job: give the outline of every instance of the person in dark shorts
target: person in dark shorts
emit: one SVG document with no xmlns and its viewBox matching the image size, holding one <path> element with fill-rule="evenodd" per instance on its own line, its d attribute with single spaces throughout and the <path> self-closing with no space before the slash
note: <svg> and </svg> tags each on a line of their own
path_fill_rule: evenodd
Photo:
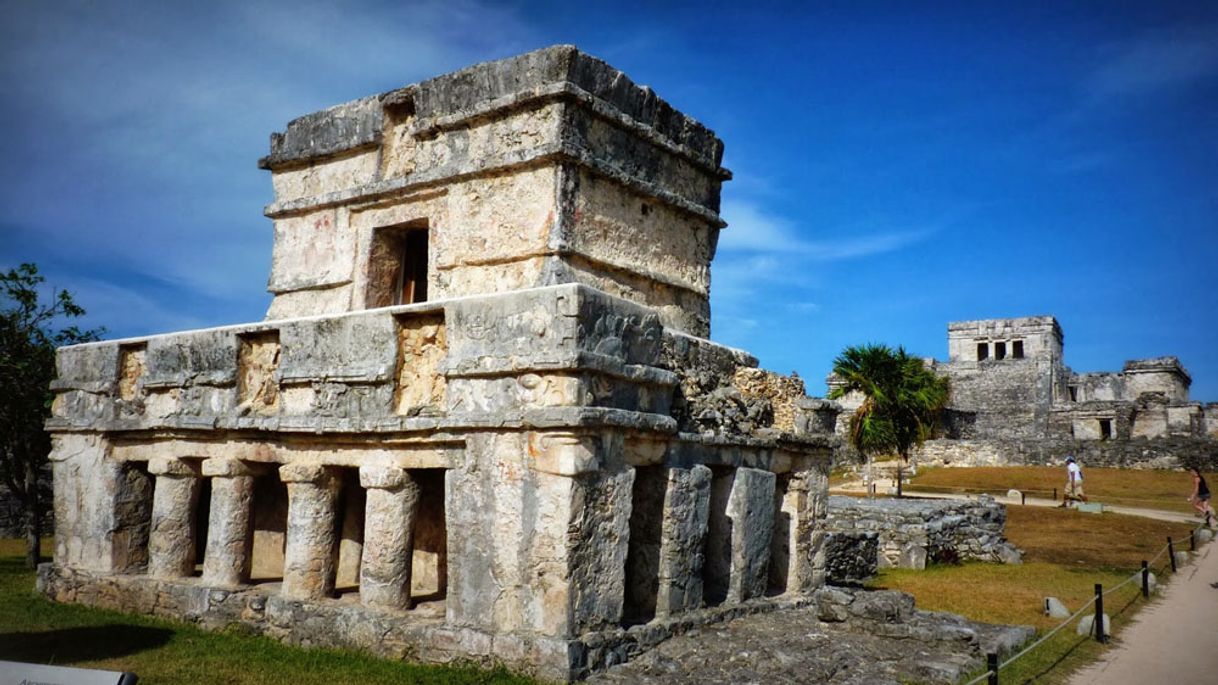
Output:
<svg viewBox="0 0 1218 685">
<path fill-rule="evenodd" d="M 1198 468 L 1194 467 L 1190 467 L 1194 483 L 1194 488 L 1188 500 L 1200 514 L 1205 516 L 1205 525 L 1210 526 L 1214 516 L 1214 511 L 1211 505 L 1211 492 L 1205 479 L 1201 474 Z"/>
</svg>

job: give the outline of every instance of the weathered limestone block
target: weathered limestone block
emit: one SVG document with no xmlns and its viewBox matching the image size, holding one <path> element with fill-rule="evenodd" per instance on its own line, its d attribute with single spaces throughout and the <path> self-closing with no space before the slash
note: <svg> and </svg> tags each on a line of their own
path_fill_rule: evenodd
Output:
<svg viewBox="0 0 1218 685">
<path fill-rule="evenodd" d="M 99 436 L 84 434 L 61 434 L 54 438 L 50 456 L 55 483 L 54 504 L 56 522 L 56 562 L 87 570 L 115 573 L 140 572 L 146 570 L 153 487 L 151 478 L 136 465 L 114 461 L 109 458 L 109 441 Z"/>
<path fill-rule="evenodd" d="M 282 594 L 293 599 L 318 599 L 328 597 L 333 593 L 335 585 L 336 508 L 341 482 L 331 468 L 319 464 L 298 463 L 281 466 L 279 470 L 280 479 L 288 485 L 289 507 Z"/>
<path fill-rule="evenodd" d="M 574 480 L 570 503 L 567 558 L 571 598 L 569 635 L 573 636 L 589 631 L 616 625 L 622 618 L 632 494 L 635 472 L 632 468 L 614 472 L 599 472 Z"/>
<path fill-rule="evenodd" d="M 825 501 L 827 494 L 827 475 L 823 469 L 798 470 L 783 479 L 785 488 L 777 505 L 773 553 L 772 557 L 775 567 L 770 569 L 771 585 L 786 592 L 807 593 L 823 584 L 825 572 L 825 532 L 823 526 Z M 779 530 L 786 534 L 780 537 Z"/>
<path fill-rule="evenodd" d="M 241 336 L 240 350 L 238 360 L 238 413 L 269 416 L 279 413 L 279 379 L 276 373 L 279 364 L 281 351 L 278 330 Z"/>
<path fill-rule="evenodd" d="M 364 544 L 360 577 L 360 599 L 364 605 L 393 609 L 409 609 L 411 605 L 410 593 L 413 550 L 413 533 L 420 494 L 420 489 L 407 471 L 394 467 L 363 466 L 360 470 L 360 483 L 367 491 Z"/>
<path fill-rule="evenodd" d="M 395 404 L 397 414 L 416 414 L 425 408 L 440 413 L 445 409 L 445 379 L 439 368 L 447 353 L 446 331 L 443 315 L 408 318 L 402 321 L 398 331 L 398 350 L 399 358 Z"/>
<path fill-rule="evenodd" d="M 656 616 L 667 616 L 697 609 L 701 604 L 703 591 L 702 570 L 704 560 L 703 543 L 708 523 L 710 498 L 711 470 L 705 466 L 697 465 L 688 469 L 676 468 L 668 469 L 667 489 L 664 495 L 664 509 L 658 577 Z"/>
<path fill-rule="evenodd" d="M 739 468 L 736 473 L 727 507 L 727 514 L 732 522 L 732 543 L 730 575 L 727 598 L 729 602 L 739 602 L 764 595 L 767 584 L 774 516 L 774 503 L 776 479 L 775 474 L 757 469 Z"/>
<path fill-rule="evenodd" d="M 194 524 L 200 489 L 199 466 L 179 459 L 169 458 L 156 458 L 149 461 L 149 472 L 156 477 L 149 544 L 149 576 L 161 578 L 187 577 L 193 575 L 195 565 L 196 533 Z"/>
<path fill-rule="evenodd" d="M 207 543 L 203 565 L 203 582 L 208 585 L 233 586 L 248 582 L 251 568 L 253 539 L 251 506 L 254 487 L 254 471 L 249 465 L 239 460 L 211 458 L 202 462 L 202 475 L 211 478 L 211 506 L 209 516 Z"/>
</svg>

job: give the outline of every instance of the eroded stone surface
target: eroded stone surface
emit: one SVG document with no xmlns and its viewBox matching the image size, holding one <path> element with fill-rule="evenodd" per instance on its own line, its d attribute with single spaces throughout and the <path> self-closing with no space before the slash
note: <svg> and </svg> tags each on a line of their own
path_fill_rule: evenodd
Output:
<svg viewBox="0 0 1218 685">
<path fill-rule="evenodd" d="M 1021 552 L 1004 537 L 1006 514 L 1005 506 L 986 496 L 973 500 L 898 499 L 879 498 L 875 499 L 834 496 L 829 499 L 827 530 L 835 536 L 856 537 L 865 533 L 875 533 L 877 543 L 876 565 L 880 568 L 895 567 L 921 569 L 929 562 L 954 562 L 966 560 L 976 560 L 1003 563 L 1020 563 Z M 838 551 L 852 556 L 864 553 L 857 545 L 841 541 Z M 840 567 L 862 571 L 870 562 L 842 560 Z"/>
<path fill-rule="evenodd" d="M 1008 656 L 1034 634 L 1032 628 L 1014 628 L 971 623 L 956 616 L 915 610 L 910 596 L 887 592 L 855 593 L 838 592 L 822 596 L 818 605 L 776 613 L 749 616 L 696 628 L 664 642 L 627 663 L 592 677 L 590 683 L 736 684 L 741 683 L 824 683 L 862 685 L 881 683 L 955 683 L 984 665 L 985 655 L 990 649 Z"/>
<path fill-rule="evenodd" d="M 274 138 L 264 165 L 273 175 L 275 240 L 269 288 L 274 295 L 267 321 L 61 349 L 52 418 L 57 550 L 40 586 L 55 599 L 184 618 L 218 630 L 234 625 L 296 644 L 345 647 L 432 662 L 495 660 L 553 680 L 579 678 L 635 655 L 692 626 L 806 605 L 824 577 L 825 509 L 834 406 L 804 398 L 801 381 L 759 370 L 755 358 L 704 339 L 709 332 L 709 267 L 723 223 L 718 216 L 722 146 L 712 133 L 599 60 L 560 46 L 450 74 L 296 119 Z M 206 520 L 203 578 L 193 578 L 192 544 Z"/>
</svg>

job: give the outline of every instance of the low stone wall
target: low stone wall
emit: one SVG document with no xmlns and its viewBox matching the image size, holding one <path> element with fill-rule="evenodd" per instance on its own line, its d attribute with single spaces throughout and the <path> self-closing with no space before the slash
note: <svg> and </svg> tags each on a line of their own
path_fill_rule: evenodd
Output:
<svg viewBox="0 0 1218 685">
<path fill-rule="evenodd" d="M 1204 470 L 1218 470 L 1218 441 L 1192 437 L 1175 436 L 1151 439 L 1141 438 L 1129 440 L 1057 440 L 1047 439 L 1025 440 L 962 440 L 940 439 L 928 441 L 914 453 L 919 465 L 970 466 L 1060 465 L 1066 455 L 1075 455 L 1085 466 L 1145 469 L 1176 469 L 1195 465 Z"/>
<path fill-rule="evenodd" d="M 988 497 L 971 500 L 903 499 L 878 498 L 874 499 L 834 496 L 829 498 L 827 531 L 840 542 L 829 546 L 827 568 L 858 568 L 858 562 L 841 559 L 841 553 L 858 554 L 860 546 L 841 543 L 841 538 L 860 539 L 873 532 L 877 537 L 877 568 L 892 567 L 922 569 L 930 562 L 946 562 L 972 560 L 1019 564 L 1021 552 L 1004 538 L 1004 530 L 1006 515 L 1005 506 Z M 832 558 L 836 548 L 840 558 Z"/>
<path fill-rule="evenodd" d="M 485 667 L 502 666 L 548 681 L 564 682 L 586 678 L 590 673 L 627 661 L 650 650 L 672 636 L 688 632 L 694 626 L 710 625 L 756 614 L 795 610 L 817 604 L 814 594 L 754 598 L 743 603 L 704 608 L 626 628 L 621 627 L 585 633 L 573 639 L 532 634 L 497 632 L 447 624 L 441 606 L 421 611 L 371 610 L 355 601 L 290 599 L 268 586 L 243 586 L 226 589 L 205 586 L 196 579 L 161 580 L 140 576 L 90 573 L 44 563 L 38 567 L 37 590 L 54 601 L 150 615 L 191 623 L 212 631 L 232 630 L 265 635 L 300 647 L 350 649 L 383 658 L 438 664 L 458 662 L 478 664 Z M 864 615 L 857 607 L 836 621 Z"/>
<path fill-rule="evenodd" d="M 829 584 L 839 586 L 853 586 L 858 585 L 875 574 L 878 566 L 879 533 L 866 531 L 864 532 L 844 532 L 830 533 L 826 535 L 826 579 Z"/>
</svg>

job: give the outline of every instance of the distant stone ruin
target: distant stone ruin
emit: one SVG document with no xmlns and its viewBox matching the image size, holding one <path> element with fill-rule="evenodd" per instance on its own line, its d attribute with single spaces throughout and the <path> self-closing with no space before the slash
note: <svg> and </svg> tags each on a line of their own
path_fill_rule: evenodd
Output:
<svg viewBox="0 0 1218 685">
<path fill-rule="evenodd" d="M 1060 325 L 1052 315 L 949 323 L 948 328 L 948 362 L 927 361 L 933 369 L 952 380 L 951 403 L 944 415 L 940 439 L 928 441 L 917 454 L 918 462 L 965 465 L 1040 464 L 1061 462 L 1067 454 L 1078 455 L 1086 465 L 1172 469 L 1189 463 L 1218 468 L 1218 403 L 1203 404 L 1189 399 L 1190 376 L 1176 356 L 1128 361 L 1121 372 L 1075 373 L 1064 362 L 1064 337 Z M 849 410 L 858 404 L 858 398 L 847 398 L 842 404 Z M 839 415 L 839 431 L 844 430 L 849 411 Z M 830 388 L 839 381 L 829 377 Z"/>
<path fill-rule="evenodd" d="M 272 173 L 274 241 L 269 288 L 275 297 L 264 322 L 61 348 L 52 420 L 56 544 L 54 562 L 40 568 L 39 588 L 55 600 L 175 617 L 213 628 L 237 625 L 296 644 L 360 648 L 383 657 L 498 662 L 548 678 L 569 680 L 626 659 L 690 625 L 806 601 L 824 579 L 824 523 L 835 408 L 804 397 L 802 382 L 758 369 L 754 357 L 709 341 L 709 274 L 719 232 L 722 143 L 712 132 L 604 63 L 569 47 L 555 47 L 471 68 L 301 117 L 275 135 L 261 166 Z"/>
</svg>

